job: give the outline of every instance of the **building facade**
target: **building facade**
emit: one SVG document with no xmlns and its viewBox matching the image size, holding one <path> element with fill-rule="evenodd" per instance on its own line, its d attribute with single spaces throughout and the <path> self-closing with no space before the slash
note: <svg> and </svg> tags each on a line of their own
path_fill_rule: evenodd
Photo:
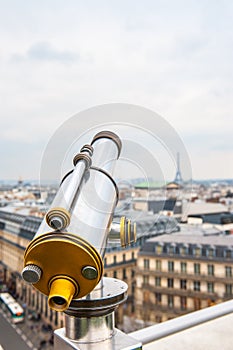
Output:
<svg viewBox="0 0 233 350">
<path fill-rule="evenodd" d="M 136 317 L 145 321 L 160 322 L 197 310 L 213 305 L 232 298 L 233 294 L 233 236 L 224 235 L 197 236 L 190 234 L 180 234 L 166 235 L 149 239 L 141 249 L 138 255 L 136 274 Z"/>
</svg>

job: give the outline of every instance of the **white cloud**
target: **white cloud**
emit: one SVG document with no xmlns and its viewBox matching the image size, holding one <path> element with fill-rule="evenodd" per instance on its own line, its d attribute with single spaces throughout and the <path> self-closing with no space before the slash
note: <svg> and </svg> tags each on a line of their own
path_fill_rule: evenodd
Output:
<svg viewBox="0 0 233 350">
<path fill-rule="evenodd" d="M 97 104 L 112 102 L 123 102 L 137 104 L 153 109 L 167 119 L 184 139 L 188 149 L 193 157 L 201 145 L 206 151 L 206 161 L 213 150 L 213 133 L 216 140 L 216 160 L 208 167 L 203 167 L 197 156 L 194 165 L 194 175 L 201 177 L 209 177 L 220 169 L 218 165 L 223 159 L 222 153 L 224 148 L 230 149 L 230 139 L 224 135 L 233 129 L 233 107 L 233 69 L 232 20 L 230 16 L 233 6 L 231 1 L 205 1 L 201 2 L 191 1 L 121 1 L 115 2 L 99 1 L 98 5 L 92 1 L 79 2 L 75 1 L 68 2 L 52 0 L 43 5 L 35 2 L 18 2 L 12 0 L 1 6 L 0 23 L 1 36 L 0 57 L 1 130 L 0 134 L 5 150 L 9 147 L 8 142 L 14 143 L 16 155 L 18 150 L 18 142 L 30 142 L 31 146 L 28 151 L 34 164 L 34 149 L 38 149 L 38 141 L 42 151 L 46 142 L 60 124 L 67 118 L 79 111 Z M 233 168 L 223 171 L 224 176 L 232 176 Z M 14 171 L 9 168 L 9 177 L 14 177 Z"/>
<path fill-rule="evenodd" d="M 75 53 L 67 50 L 63 50 L 55 49 L 50 43 L 46 42 L 38 42 L 30 47 L 24 55 L 16 54 L 15 53 L 12 57 L 13 62 L 21 62 L 25 60 L 46 61 L 58 62 L 63 63 L 68 63 L 77 62 L 79 58 L 79 56 Z"/>
</svg>

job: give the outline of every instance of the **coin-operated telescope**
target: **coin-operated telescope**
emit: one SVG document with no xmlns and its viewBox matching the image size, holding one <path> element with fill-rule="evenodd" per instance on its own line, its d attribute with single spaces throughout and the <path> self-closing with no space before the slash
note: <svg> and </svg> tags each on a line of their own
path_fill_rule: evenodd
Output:
<svg viewBox="0 0 233 350">
<path fill-rule="evenodd" d="M 33 283 L 34 287 L 48 296 L 49 306 L 57 311 L 67 310 L 72 299 L 83 297 L 92 291 L 99 282 L 103 274 L 103 259 L 114 210 L 118 200 L 118 190 L 112 175 L 116 161 L 120 154 L 122 145 L 118 135 L 108 131 L 104 131 L 95 135 L 90 145 L 83 146 L 80 153 L 73 158 L 74 168 L 63 179 L 60 187 L 50 209 L 47 213 L 38 231 L 26 250 L 24 259 L 25 265 L 22 274 L 25 281 Z M 122 217 L 120 226 L 122 245 L 135 241 L 135 228 L 130 221 Z"/>
<path fill-rule="evenodd" d="M 124 301 L 126 296 L 127 286 L 124 282 L 108 278 L 103 278 L 103 260 L 112 222 L 114 210 L 118 201 L 118 188 L 112 176 L 116 162 L 120 154 L 122 146 L 121 140 L 115 133 L 108 131 L 102 131 L 95 135 L 90 145 L 84 145 L 79 153 L 73 159 L 74 168 L 65 175 L 52 204 L 33 239 L 26 249 L 24 257 L 24 268 L 22 272 L 22 278 L 48 297 L 48 303 L 51 308 L 57 311 L 66 311 L 66 336 L 70 339 L 88 343 L 111 338 L 115 331 L 113 327 L 114 319 L 111 315 L 115 307 L 120 303 Z M 126 246 L 136 241 L 136 227 L 123 216 L 118 228 L 122 247 Z M 96 337 L 96 328 L 97 324 L 99 328 L 97 333 L 103 335 Z M 106 334 L 106 322 L 111 325 Z M 66 348 L 62 341 L 61 349 Z M 82 329 L 82 335 L 78 331 Z"/>
</svg>

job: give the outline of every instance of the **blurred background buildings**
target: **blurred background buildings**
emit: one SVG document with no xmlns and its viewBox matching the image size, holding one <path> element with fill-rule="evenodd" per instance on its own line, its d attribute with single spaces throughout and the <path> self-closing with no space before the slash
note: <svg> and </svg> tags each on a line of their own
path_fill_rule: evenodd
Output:
<svg viewBox="0 0 233 350">
<path fill-rule="evenodd" d="M 166 185 L 166 198 L 161 196 L 165 189 L 140 183 L 132 187 L 120 186 L 120 199 L 113 222 L 117 222 L 122 215 L 126 215 L 137 223 L 137 242 L 129 248 L 122 250 L 119 243 L 113 242 L 107 246 L 104 263 L 106 276 L 122 279 L 128 283 L 128 301 L 118 309 L 116 316 L 117 326 L 123 330 L 129 332 L 153 324 L 162 322 L 221 302 L 232 298 L 233 290 L 232 272 L 233 268 L 233 216 L 232 212 L 233 198 L 233 183 L 211 183 L 207 184 L 195 183 L 192 195 L 187 196 L 190 189 L 190 184 L 178 184 L 174 182 Z M 41 189 L 41 197 L 39 187 L 26 184 L 21 180 L 13 186 L 2 185 L 0 191 L 1 206 L 0 211 L 0 289 L 9 291 L 27 311 L 33 313 L 35 319 L 40 318 L 46 324 L 53 328 L 63 327 L 63 315 L 48 308 L 47 303 L 47 297 L 39 293 L 31 285 L 25 284 L 20 275 L 23 265 L 23 256 L 25 248 L 36 232 L 49 205 L 56 192 L 56 186 L 46 186 Z"/>
</svg>

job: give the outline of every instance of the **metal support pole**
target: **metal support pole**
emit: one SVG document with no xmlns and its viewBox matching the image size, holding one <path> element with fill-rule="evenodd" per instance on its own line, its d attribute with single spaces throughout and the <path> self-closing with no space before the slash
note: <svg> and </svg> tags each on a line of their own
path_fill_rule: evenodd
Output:
<svg viewBox="0 0 233 350">
<path fill-rule="evenodd" d="M 65 312 L 65 327 L 61 329 L 56 330 L 54 334 L 54 350 L 68 350 L 72 349 L 81 350 L 94 350 L 98 349 L 105 350 L 137 350 L 141 349 L 141 342 L 122 332 L 115 328 L 114 312 L 117 306 L 125 301 L 127 297 L 127 291 L 128 287 L 126 283 L 116 279 L 104 277 L 94 290 L 90 294 L 83 298 L 74 300 L 71 302 L 70 306 Z"/>
</svg>

